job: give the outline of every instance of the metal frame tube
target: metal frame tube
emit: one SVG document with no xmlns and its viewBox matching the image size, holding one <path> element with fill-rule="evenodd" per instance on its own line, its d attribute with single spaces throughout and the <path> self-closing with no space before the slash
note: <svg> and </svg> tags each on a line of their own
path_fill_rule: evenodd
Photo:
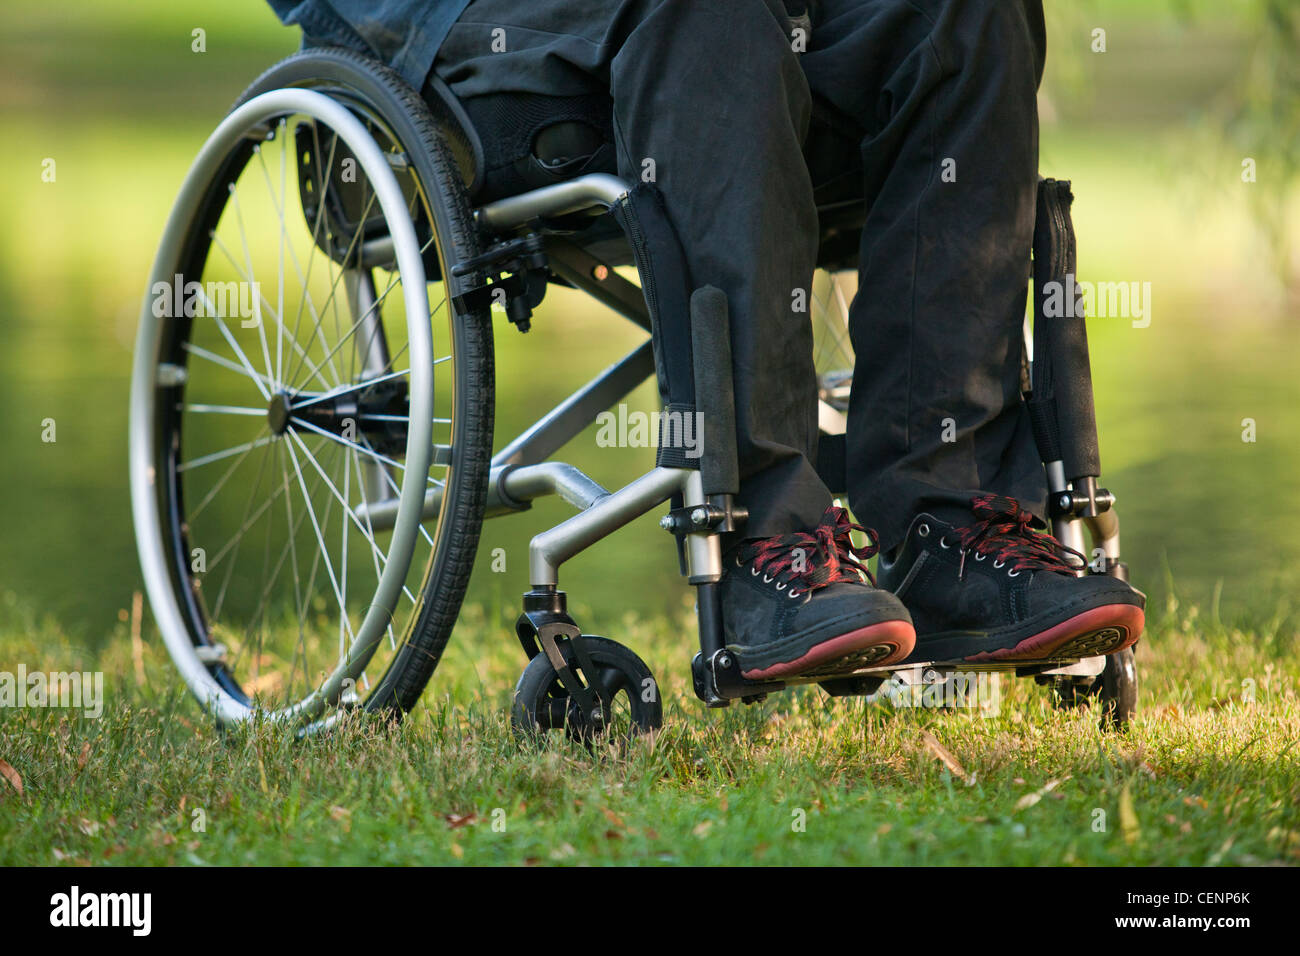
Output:
<svg viewBox="0 0 1300 956">
<path fill-rule="evenodd" d="M 686 534 L 685 540 L 688 570 L 688 582 L 693 585 L 718 582 L 722 577 L 721 540 L 718 534 L 709 532 Z M 703 488 L 703 477 L 701 471 L 690 471 L 684 488 L 683 503 L 687 508 L 708 504 Z"/>
<path fill-rule="evenodd" d="M 485 514 L 492 516 L 524 510 L 531 501 L 554 493 L 579 510 L 583 510 L 609 494 L 607 490 L 573 465 L 561 462 L 547 462 L 530 466 L 498 465 L 491 468 Z M 397 498 L 364 503 L 355 509 L 358 519 L 376 531 L 392 528 L 397 511 Z M 443 487 L 432 487 L 426 493 L 422 517 L 425 521 L 435 519 L 440 512 L 444 491 Z"/>
<path fill-rule="evenodd" d="M 596 421 L 598 414 L 625 397 L 654 374 L 653 342 L 647 340 L 572 394 L 493 456 L 493 465 L 508 464 L 529 465 L 545 460 Z"/>
<path fill-rule="evenodd" d="M 500 509 L 520 510 L 528 502 L 547 495 L 555 494 L 580 511 L 590 508 L 611 493 L 575 466 L 561 462 L 547 462 L 528 466 L 505 466 L 493 470 L 492 490 L 489 494 L 489 509 L 494 505 Z"/>
<path fill-rule="evenodd" d="M 591 545 L 666 501 L 676 492 L 685 492 L 691 476 L 699 473 L 689 469 L 657 467 L 623 488 L 599 499 L 590 507 L 559 525 L 535 536 L 530 543 L 530 584 L 535 589 L 558 586 L 558 566 Z"/>
<path fill-rule="evenodd" d="M 475 214 L 478 224 L 490 230 L 504 232 L 543 216 L 559 216 L 599 206 L 609 208 L 627 195 L 631 187 L 618 177 L 609 174 L 595 173 L 490 203 L 478 209 Z"/>
</svg>

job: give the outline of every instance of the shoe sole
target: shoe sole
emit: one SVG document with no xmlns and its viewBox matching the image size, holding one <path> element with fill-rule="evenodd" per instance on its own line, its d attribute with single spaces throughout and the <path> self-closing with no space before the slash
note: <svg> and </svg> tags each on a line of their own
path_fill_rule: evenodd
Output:
<svg viewBox="0 0 1300 956">
<path fill-rule="evenodd" d="M 742 676 L 748 680 L 774 680 L 794 676 L 837 676 L 868 667 L 882 667 L 902 660 L 910 654 L 915 643 L 915 630 L 909 622 L 900 620 L 887 620 L 820 642 L 796 659 L 742 672 Z"/>
<path fill-rule="evenodd" d="M 1117 604 L 1092 608 L 1037 634 L 1022 640 L 1013 647 L 982 652 L 962 658 L 964 662 L 975 663 L 998 661 L 1031 661 L 1101 656 L 1116 653 L 1136 643 L 1144 629 L 1144 611 L 1135 605 Z"/>
</svg>

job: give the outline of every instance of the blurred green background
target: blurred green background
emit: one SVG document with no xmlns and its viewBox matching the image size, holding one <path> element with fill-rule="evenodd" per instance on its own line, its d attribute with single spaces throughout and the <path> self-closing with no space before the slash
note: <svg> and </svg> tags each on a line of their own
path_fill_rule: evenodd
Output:
<svg viewBox="0 0 1300 956">
<path fill-rule="evenodd" d="M 1227 619 L 1246 609 L 1275 615 L 1275 628 L 1295 627 L 1291 603 L 1300 551 L 1300 434 L 1296 158 L 1299 152 L 1296 18 L 1291 0 L 1177 3 L 1170 0 L 1047 0 L 1050 28 L 1048 71 L 1042 94 L 1042 172 L 1075 181 L 1081 279 L 1152 282 L 1153 316 L 1147 329 L 1118 318 L 1090 321 L 1106 484 L 1120 497 L 1126 555 L 1136 583 L 1160 602 L 1175 594 Z M 8 0 L 0 40 L 0 485 L 0 592 L 93 646 L 140 588 L 126 491 L 126 403 L 132 338 L 151 258 L 172 198 L 198 146 L 247 83 L 298 43 L 261 2 L 178 3 L 161 0 L 85 0 L 74 5 Z M 561 291 L 551 294 L 526 338 L 500 323 L 500 434 L 604 367 L 639 338 L 626 324 Z M 590 629 L 616 637 L 624 613 L 676 612 L 690 601 L 669 544 L 651 516 L 572 563 L 563 580 Z M 487 523 L 482 547 L 507 549 L 507 572 L 493 575 L 482 561 L 470 595 L 507 629 L 526 586 L 526 539 L 566 513 L 561 504 Z M 597 449 L 593 429 L 565 455 L 611 487 L 649 467 L 649 452 Z M 205 29 L 207 52 L 191 53 L 191 30 Z M 1241 181 L 1246 156 L 1257 161 L 1257 182 Z M 1243 419 L 1255 420 L 1258 440 L 1242 441 Z M 45 419 L 56 420 L 56 442 L 41 440 Z M 46 158 L 56 161 L 56 182 L 41 181 Z M 1106 30 L 1106 52 L 1092 51 L 1097 27 Z M 636 405 L 651 408 L 649 388 L 637 392 Z"/>
</svg>

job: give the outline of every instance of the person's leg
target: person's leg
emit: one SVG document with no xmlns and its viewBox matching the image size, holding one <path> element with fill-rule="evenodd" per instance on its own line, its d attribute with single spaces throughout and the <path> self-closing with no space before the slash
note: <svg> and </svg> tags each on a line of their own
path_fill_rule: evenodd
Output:
<svg viewBox="0 0 1300 956">
<path fill-rule="evenodd" d="M 1042 75 L 1045 44 L 1041 0 L 824 0 L 805 67 L 813 92 L 831 103 L 862 136 L 861 161 L 867 216 L 861 244 L 860 289 L 850 313 L 851 336 L 857 355 L 848 428 L 849 482 L 854 511 L 881 529 L 881 582 L 900 596 L 913 616 L 918 639 L 912 660 L 1036 660 L 1111 653 L 1135 642 L 1143 627 L 1143 597 L 1124 582 L 1103 576 L 1075 577 L 1078 558 L 1030 527 L 1033 513 L 1044 516 L 1046 491 L 1043 470 L 1020 394 L 1023 326 L 1037 187 L 1037 87 Z"/>
<path fill-rule="evenodd" d="M 1042 515 L 1047 490 L 1020 393 L 1023 323 L 1035 205 L 1038 139 L 1035 93 L 1042 72 L 1045 42 L 1039 0 L 825 0 L 803 65 L 813 91 L 858 127 L 867 214 L 860 255 L 860 292 L 852 306 L 849 325 L 857 359 L 849 415 L 849 489 L 854 511 L 879 529 L 882 549 L 895 548 L 917 511 L 968 516 L 971 497 L 994 489 Z"/>
<path fill-rule="evenodd" d="M 686 255 L 692 288 L 713 284 L 727 295 L 730 316 L 742 502 L 751 511 L 743 539 L 728 550 L 721 588 L 725 638 L 745 677 L 834 674 L 864 664 L 887 664 L 907 656 L 915 637 L 907 612 L 893 595 L 872 585 L 858 561 L 870 552 L 853 547 L 846 513 L 828 508 L 831 496 L 813 469 L 817 430 L 811 327 L 806 312 L 796 310 L 796 290 L 807 290 L 816 264 L 818 225 L 808 169 L 801 150 L 811 114 L 808 86 L 786 33 L 782 0 L 618 0 L 475 0 L 450 35 L 434 68 L 465 99 L 510 91 L 575 97 L 606 85 L 611 96 L 619 172 L 634 183 L 651 171 Z"/>
<path fill-rule="evenodd" d="M 715 285 L 727 294 L 731 320 L 742 502 L 751 512 L 746 537 L 766 537 L 815 527 L 831 499 L 813 467 L 817 434 L 811 328 L 805 313 L 794 312 L 794 289 L 807 289 L 816 258 L 817 218 L 801 149 L 811 110 L 808 87 L 784 30 L 782 0 L 736 0 L 723 4 L 669 0 L 474 0 L 450 33 L 434 69 L 462 99 L 507 92 L 576 96 L 607 88 L 612 96 L 619 173 L 632 183 L 652 174 L 683 244 L 694 286 Z"/>
</svg>

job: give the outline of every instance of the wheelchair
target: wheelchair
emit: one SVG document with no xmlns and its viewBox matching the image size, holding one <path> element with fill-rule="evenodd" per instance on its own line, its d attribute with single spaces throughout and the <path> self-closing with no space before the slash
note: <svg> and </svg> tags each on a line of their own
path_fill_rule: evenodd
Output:
<svg viewBox="0 0 1300 956">
<path fill-rule="evenodd" d="M 482 203 L 483 147 L 462 105 L 438 82 L 423 97 L 386 67 L 348 49 L 318 48 L 294 54 L 256 79 L 204 144 L 181 186 L 155 256 L 135 347 L 130 401 L 129 464 L 133 519 L 144 582 L 160 633 L 184 682 L 220 726 L 269 719 L 308 733 L 330 727 L 352 709 L 401 715 L 415 705 L 437 666 L 460 613 L 484 518 L 523 511 L 543 496 L 559 496 L 576 514 L 530 540 L 528 590 L 515 631 L 528 659 L 516 688 L 511 720 L 523 732 L 555 731 L 579 739 L 651 731 L 663 721 L 654 673 L 630 648 L 579 628 L 558 585 L 561 565 L 638 517 L 658 508 L 698 600 L 699 650 L 692 663 L 693 690 L 709 708 L 753 702 L 795 683 L 817 682 L 831 695 L 880 695 L 888 685 L 950 682 L 966 671 L 1007 670 L 1048 685 L 1062 707 L 1098 700 L 1104 721 L 1122 726 L 1136 711 L 1137 676 L 1131 649 L 1105 658 L 872 668 L 777 682 L 745 680 L 723 642 L 718 594 L 723 534 L 741 529 L 725 295 L 649 278 L 636 238 L 666 231 L 652 188 L 596 170 Z M 1090 534 L 1094 560 L 1081 572 L 1125 576 L 1113 497 L 1101 487 L 1084 321 L 1026 321 L 1025 391 L 1050 487 L 1052 530 L 1079 552 Z M 516 436 L 494 446 L 494 311 L 522 331 L 551 286 L 575 288 L 650 334 L 646 340 Z M 823 238 L 812 302 L 822 437 L 817 467 L 833 491 L 845 488 L 843 431 L 854 362 L 845 324 L 863 210 L 849 198 L 819 197 Z M 706 437 L 703 456 L 690 461 L 661 443 L 655 468 L 612 492 L 555 454 L 607 409 L 654 375 L 660 380 L 666 411 L 698 412 Z M 1033 262 L 1036 313 L 1046 284 L 1074 270 L 1068 184 L 1044 180 Z"/>
</svg>

